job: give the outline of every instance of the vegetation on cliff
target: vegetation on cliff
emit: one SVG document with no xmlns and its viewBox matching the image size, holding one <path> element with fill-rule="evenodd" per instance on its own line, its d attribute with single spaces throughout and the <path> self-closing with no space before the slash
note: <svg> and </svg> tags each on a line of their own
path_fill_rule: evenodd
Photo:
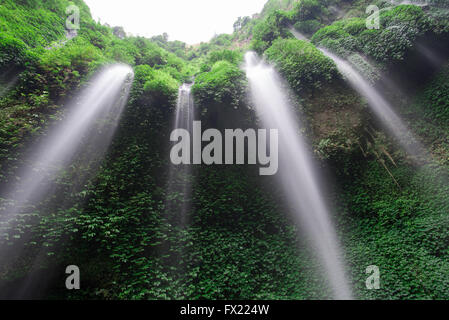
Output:
<svg viewBox="0 0 449 320">
<path fill-rule="evenodd" d="M 151 38 L 127 36 L 123 28 L 106 26 L 94 21 L 83 0 L 0 0 L 0 192 L 17 179 L 17 170 L 25 161 L 26 150 L 43 136 L 47 128 L 62 118 L 69 101 L 73 101 L 81 89 L 89 85 L 94 74 L 111 63 L 126 63 L 134 68 L 134 79 L 128 103 L 110 148 L 98 168 L 77 162 L 56 183 L 55 197 L 17 218 L 17 227 L 2 234 L 0 245 L 23 250 L 11 259 L 0 263 L 0 293 L 27 281 L 31 272 L 41 272 L 45 283 L 63 283 L 63 271 L 52 278 L 47 274 L 73 263 L 83 268 L 83 291 L 68 292 L 55 285 L 41 292 L 43 298 L 136 299 L 315 299 L 329 297 L 323 276 L 313 271 L 315 262 L 288 215 L 284 197 L 272 179 L 262 180 L 251 166 L 199 166 L 194 172 L 192 197 L 188 200 L 168 190 L 168 147 L 179 85 L 192 81 L 196 116 L 208 127 L 220 128 L 257 127 L 258 123 L 248 97 L 248 86 L 243 69 L 243 52 L 252 49 L 274 65 L 285 80 L 304 125 L 302 134 L 307 137 L 321 168 L 329 174 L 333 193 L 328 201 L 337 208 L 335 218 L 345 249 L 356 297 L 370 299 L 447 299 L 449 291 L 448 185 L 449 145 L 448 139 L 449 107 L 449 26 L 445 0 L 433 0 L 430 7 L 407 5 L 392 6 L 388 1 L 374 1 L 381 9 L 380 28 L 369 30 L 366 26 L 368 1 L 336 0 L 270 0 L 261 14 L 250 17 L 242 17 L 234 24 L 234 34 L 216 36 L 210 42 L 192 46 L 178 41 L 170 42 L 165 34 Z M 334 62 L 319 51 L 320 46 L 352 62 L 372 66 L 378 73 L 370 79 L 396 107 L 396 111 L 428 149 L 432 163 L 425 163 L 417 170 L 410 157 L 398 148 L 368 109 L 367 104 L 345 81 Z M 73 39 L 67 39 L 65 27 L 66 7 L 75 3 L 81 10 L 81 28 Z M 365 267 L 378 264 L 382 270 L 382 291 L 368 291 L 365 287 Z M 167 208 L 166 199 L 175 199 L 178 207 L 188 203 L 187 225 L 180 225 L 176 208 Z M 82 170 L 93 172 L 92 177 L 75 192 L 68 187 Z M 311 41 L 294 39 L 291 28 L 307 36 Z M 423 47 L 435 50 L 436 59 L 430 59 Z M 395 79 L 401 88 L 394 87 L 382 79 Z"/>
</svg>

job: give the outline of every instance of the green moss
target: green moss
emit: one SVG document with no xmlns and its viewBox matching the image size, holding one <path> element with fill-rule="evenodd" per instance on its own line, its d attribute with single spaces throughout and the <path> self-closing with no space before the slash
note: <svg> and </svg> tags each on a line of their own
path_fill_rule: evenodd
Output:
<svg viewBox="0 0 449 320">
<path fill-rule="evenodd" d="M 386 135 L 377 134 L 368 145 L 365 129 L 371 120 L 362 100 L 340 80 L 335 65 L 310 43 L 291 39 L 288 30 L 292 24 L 307 34 L 317 31 L 312 40 L 315 45 L 327 47 L 345 56 L 357 51 L 384 63 L 394 63 L 403 58 L 421 35 L 437 36 L 448 31 L 447 14 L 431 8 L 423 10 L 413 6 L 400 6 L 381 14 L 381 30 L 366 30 L 364 14 L 368 1 L 302 1 L 294 8 L 291 0 L 270 0 L 261 18 L 240 19 L 241 27 L 234 35 L 221 35 L 194 48 L 187 48 L 180 42 L 169 42 L 165 35 L 149 38 L 123 37 L 123 30 L 101 25 L 93 21 L 83 0 L 73 1 L 82 8 L 82 27 L 77 38 L 63 43 L 66 0 L 5 0 L 0 4 L 0 68 L 15 71 L 19 81 L 0 100 L 0 182 L 15 181 L 15 169 L 23 164 L 22 149 L 26 142 L 34 143 L 37 135 L 64 111 L 61 97 L 71 98 L 99 67 L 107 63 L 122 62 L 134 66 L 135 77 L 130 96 L 112 144 L 101 164 L 84 164 L 77 161 L 55 183 L 56 192 L 31 214 L 18 217 L 18 227 L 9 234 L 13 246 L 19 243 L 13 237 L 27 234 L 26 249 L 28 259 L 19 266 L 9 261 L 1 265 L 1 280 L 25 276 L 33 258 L 40 257 L 43 266 L 67 265 L 76 260 L 83 271 L 84 289 L 76 292 L 56 291 L 55 298 L 121 299 L 317 299 L 330 297 L 322 276 L 312 271 L 318 268 L 303 244 L 298 241 L 296 226 L 285 216 L 284 197 L 274 180 L 261 180 L 253 167 L 207 166 L 178 179 L 194 184 L 191 198 L 167 188 L 167 149 L 178 85 L 194 73 L 198 73 L 193 90 L 200 111 L 215 107 L 214 112 L 198 115 L 206 126 L 243 127 L 247 83 L 241 67 L 242 53 L 230 47 L 245 48 L 253 34 L 253 47 L 275 64 L 301 99 L 302 120 L 310 126 L 303 131 L 313 144 L 315 154 L 331 166 L 338 190 L 335 201 L 337 230 L 341 233 L 357 299 L 444 299 L 449 296 L 447 168 L 426 167 L 418 171 L 407 164 L 399 152 L 392 151 L 395 166 L 382 150 L 392 148 Z M 414 104 L 403 107 L 400 114 L 434 156 L 447 166 L 448 82 L 448 68 L 444 68 L 419 94 Z M 364 286 L 366 265 L 380 265 L 382 290 L 368 292 Z M 332 19 L 328 7 L 335 4 L 357 17 L 342 20 L 316 31 Z M 75 191 L 70 188 L 79 171 L 92 170 L 92 178 Z M 187 207 L 186 226 L 179 223 L 179 207 Z M 382 164 L 387 164 L 400 187 L 396 184 Z M 172 209 L 166 199 L 176 200 Z M 382 153 L 380 162 L 373 152 Z M 41 258 L 47 254 L 54 258 Z"/>
<path fill-rule="evenodd" d="M 279 70 L 286 78 L 291 87 L 297 92 L 300 93 L 305 90 L 315 90 L 320 88 L 323 84 L 328 83 L 337 78 L 338 74 L 336 66 L 330 59 L 325 56 L 314 46 L 308 42 L 294 39 L 279 39 L 265 52 L 269 60 L 275 63 Z"/>
<path fill-rule="evenodd" d="M 144 94 L 148 94 L 158 101 L 162 100 L 167 101 L 170 103 L 175 103 L 177 96 L 178 90 L 180 83 L 169 74 L 163 71 L 159 70 L 153 70 L 145 83 L 144 88 Z"/>
<path fill-rule="evenodd" d="M 40 6 L 40 1 L 30 1 L 31 5 L 22 2 L 10 1 L 2 1 L 4 2 L 0 7 L 0 30 L 2 34 L 6 34 L 17 39 L 21 40 L 27 45 L 31 47 L 44 46 L 49 44 L 64 37 L 65 33 L 65 19 L 62 19 L 58 14 Z M 68 6 L 69 1 L 58 1 L 58 5 L 55 10 L 65 3 Z"/>
<path fill-rule="evenodd" d="M 390 171 L 398 179 L 402 189 L 398 188 L 380 164 L 373 161 L 364 161 L 359 169 L 353 167 L 353 173 L 347 180 L 341 181 L 343 206 L 340 220 L 345 229 L 346 239 L 345 243 L 348 263 L 354 265 L 353 274 L 357 297 L 365 299 L 447 299 L 448 295 L 449 283 L 444 275 L 449 271 L 447 246 L 449 239 L 447 215 L 448 205 L 447 172 L 441 169 L 426 167 L 418 171 L 402 164 Z M 379 265 L 381 272 L 381 290 L 368 291 L 364 285 L 366 265 Z"/>
<path fill-rule="evenodd" d="M 315 34 L 323 25 L 318 21 L 316 20 L 307 20 L 303 21 L 300 21 L 294 24 L 294 28 L 298 31 L 308 36 Z"/>
<path fill-rule="evenodd" d="M 389 10 L 382 11 L 380 15 L 381 28 L 369 30 L 365 27 L 365 18 L 353 18 L 341 20 L 319 30 L 314 34 L 311 40 L 315 45 L 327 48 L 342 56 L 347 56 L 354 52 L 362 52 L 380 62 L 387 63 L 391 63 L 399 60 L 403 60 L 407 52 L 412 48 L 418 37 L 432 31 L 432 24 L 429 18 L 420 7 L 409 5 L 401 5 Z"/>
<path fill-rule="evenodd" d="M 305 21 L 315 19 L 319 17 L 322 13 L 324 9 L 324 8 L 321 3 L 317 0 L 300 0 L 295 6 L 292 13 L 293 17 L 293 19 L 301 21 Z"/>
<path fill-rule="evenodd" d="M 422 95 L 420 99 L 421 103 L 425 108 L 425 112 L 427 117 L 432 118 L 436 121 L 442 123 L 449 123 L 449 65 L 446 65 L 424 90 Z"/>
<path fill-rule="evenodd" d="M 291 17 L 288 13 L 281 11 L 275 11 L 267 16 L 264 20 L 260 20 L 254 27 L 253 32 L 253 37 L 251 43 L 251 48 L 255 51 L 261 54 L 272 45 L 273 41 L 280 37 L 290 37 L 290 33 L 288 30 L 291 24 Z"/>
<path fill-rule="evenodd" d="M 20 40 L 8 35 L 4 34 L 0 34 L 0 69 L 6 67 L 16 66 L 17 67 L 21 67 L 25 66 L 25 62 L 29 60 L 29 52 L 25 44 Z"/>
<path fill-rule="evenodd" d="M 212 65 L 219 61 L 227 61 L 231 63 L 236 65 L 242 62 L 243 60 L 243 56 L 241 52 L 233 50 L 231 50 L 223 49 L 225 50 L 213 51 L 208 54 L 207 61 L 210 65 Z"/>
<path fill-rule="evenodd" d="M 209 105 L 218 103 L 236 107 L 240 105 L 244 96 L 245 90 L 245 77 L 243 71 L 237 66 L 227 61 L 217 61 L 209 72 L 201 73 L 196 78 L 193 88 L 194 97 L 200 107 L 208 107 Z"/>
</svg>

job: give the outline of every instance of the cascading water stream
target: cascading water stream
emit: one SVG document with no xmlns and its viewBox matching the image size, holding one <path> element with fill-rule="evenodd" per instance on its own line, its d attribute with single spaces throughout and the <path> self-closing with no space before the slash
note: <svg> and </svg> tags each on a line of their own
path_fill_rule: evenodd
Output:
<svg viewBox="0 0 449 320">
<path fill-rule="evenodd" d="M 411 155 L 416 156 L 425 154 L 424 149 L 410 131 L 396 114 L 391 106 L 381 94 L 371 85 L 369 81 L 362 76 L 350 63 L 340 58 L 323 48 L 319 48 L 322 53 L 334 61 L 338 69 L 346 78 L 353 89 L 357 91 L 360 95 L 366 99 L 372 110 L 379 119 L 389 133 L 393 135 L 404 149 Z M 306 37 L 292 28 L 290 31 L 298 40 L 309 41 Z M 371 67 L 371 65 L 367 62 L 365 63 Z"/>
<path fill-rule="evenodd" d="M 177 232 L 180 235 L 185 234 L 188 223 L 188 215 L 191 208 L 193 172 L 192 166 L 183 164 L 177 165 L 173 164 L 170 158 L 168 172 L 168 179 L 166 183 L 165 210 L 165 218 L 172 228 L 171 233 Z M 183 129 L 189 132 L 192 137 L 193 132 L 194 110 L 193 98 L 191 92 L 192 84 L 183 84 L 178 91 L 178 97 L 172 130 Z M 169 260 L 165 259 L 165 263 L 177 267 L 169 268 L 170 277 L 174 279 L 180 279 L 181 286 L 174 292 L 172 292 L 172 296 L 177 297 L 181 296 L 182 287 L 185 275 L 187 274 L 187 270 L 183 269 L 181 262 L 185 253 L 185 247 L 182 247 L 180 251 L 176 254 L 170 251 L 170 247 L 162 245 L 159 251 L 159 256 L 170 256 Z M 170 147 L 176 144 L 176 142 L 171 142 Z"/>
<path fill-rule="evenodd" d="M 293 27 L 289 29 L 292 34 L 299 40 L 305 41 L 309 41 L 306 36 L 301 33 L 294 28 Z"/>
<path fill-rule="evenodd" d="M 179 214 L 181 225 L 186 224 L 186 216 L 188 209 L 188 205 L 191 194 L 191 165 L 180 165 L 178 166 L 171 164 L 170 168 L 167 192 L 170 198 L 166 200 L 167 211 L 175 212 Z M 178 99 L 176 108 L 176 112 L 174 124 L 174 129 L 186 129 L 192 136 L 192 132 L 194 117 L 193 98 L 191 92 L 192 84 L 184 84 L 179 88 L 178 95 Z M 172 198 L 174 194 L 176 197 Z"/>
<path fill-rule="evenodd" d="M 427 0 L 389 0 L 390 3 L 396 6 L 403 5 L 413 5 L 422 7 L 424 6 L 428 6 L 429 4 Z"/>
<path fill-rule="evenodd" d="M 7 190 L 0 198 L 4 200 L 2 211 L 0 211 L 0 233 L 7 232 L 16 216 L 29 210 L 33 210 L 42 199 L 51 192 L 60 173 L 69 168 L 75 155 L 81 155 L 79 161 L 86 165 L 95 160 L 101 159 L 109 146 L 122 112 L 127 102 L 130 87 L 132 82 L 133 72 L 129 66 L 121 65 L 114 65 L 108 67 L 91 80 L 90 86 L 85 89 L 74 103 L 68 107 L 68 113 L 61 122 L 51 129 L 42 140 L 29 154 L 26 161 L 27 165 L 18 172 L 19 182 L 15 185 L 8 185 L 2 189 Z M 78 176 L 77 180 L 83 177 Z"/>
<path fill-rule="evenodd" d="M 9 92 L 9 90 L 13 88 L 19 79 L 20 73 L 18 73 L 13 70 L 5 70 L 7 71 L 2 71 L 2 73 L 0 76 L 0 98 L 1 98 Z"/>
<path fill-rule="evenodd" d="M 405 125 L 402 121 L 396 114 L 391 106 L 381 94 L 374 88 L 370 84 L 365 78 L 352 67 L 349 63 L 324 49 L 320 48 L 323 53 L 324 54 L 335 62 L 339 71 L 344 75 L 351 86 L 355 90 L 363 97 L 366 99 L 371 109 L 385 127 L 397 140 L 404 149 L 411 155 L 416 156 L 425 154 L 424 149 Z"/>
<path fill-rule="evenodd" d="M 10 81 L 10 82 L 3 85 L 0 82 L 0 98 L 4 96 L 15 84 L 17 80 L 17 78 L 15 78 Z"/>
<path fill-rule="evenodd" d="M 352 294 L 345 275 L 345 270 L 336 234 L 317 179 L 317 173 L 305 142 L 300 134 L 300 128 L 287 97 L 281 85 L 281 80 L 274 68 L 261 61 L 254 53 L 250 52 L 246 54 L 246 71 L 253 100 L 255 104 L 257 113 L 265 127 L 279 130 L 280 169 L 278 173 L 283 190 L 287 196 L 289 206 L 297 212 L 297 217 L 308 234 L 311 245 L 315 250 L 324 270 L 336 299 L 352 299 Z"/>
<path fill-rule="evenodd" d="M 416 46 L 416 50 L 424 57 L 428 60 L 433 67 L 438 69 L 439 68 L 445 63 L 445 59 L 442 57 L 437 53 L 433 51 L 426 46 L 422 44 L 418 43 Z"/>
</svg>

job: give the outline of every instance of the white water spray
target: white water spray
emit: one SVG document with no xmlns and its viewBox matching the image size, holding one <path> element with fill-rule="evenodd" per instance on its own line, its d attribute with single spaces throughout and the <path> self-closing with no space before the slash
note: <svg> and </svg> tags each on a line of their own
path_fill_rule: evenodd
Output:
<svg viewBox="0 0 449 320">
<path fill-rule="evenodd" d="M 194 120 L 193 99 L 191 92 L 192 84 L 183 84 L 179 89 L 178 93 L 178 97 L 176 113 L 175 124 L 175 129 L 185 129 L 190 132 L 192 129 L 192 125 Z"/>
<path fill-rule="evenodd" d="M 293 27 L 289 29 L 292 34 L 299 40 L 305 41 L 309 42 L 309 39 L 304 35 L 298 31 L 294 28 Z"/>
<path fill-rule="evenodd" d="M 7 94 L 10 89 L 14 86 L 17 81 L 17 78 L 13 78 L 11 81 L 5 84 L 4 85 L 0 83 L 0 98 Z"/>
<path fill-rule="evenodd" d="M 5 95 L 14 87 L 17 82 L 19 78 L 20 74 L 15 72 L 12 70 L 8 70 L 6 71 L 2 71 L 2 73 L 0 76 L 0 98 L 1 98 Z"/>
<path fill-rule="evenodd" d="M 445 63 L 445 59 L 443 58 L 437 53 L 433 51 L 425 45 L 418 43 L 415 47 L 417 51 L 429 61 L 433 67 L 438 68 L 439 68 Z"/>
<path fill-rule="evenodd" d="M 412 5 L 421 7 L 428 6 L 429 6 L 429 4 L 427 0 L 403 0 L 405 1 L 399 0 L 389 0 L 390 3 L 396 6 L 403 5 Z"/>
<path fill-rule="evenodd" d="M 49 194 L 54 186 L 54 181 L 63 170 L 67 170 L 72 164 L 72 158 L 82 151 L 87 155 L 86 145 L 93 150 L 96 157 L 101 157 L 108 148 L 124 107 L 127 101 L 129 91 L 132 81 L 133 71 L 129 66 L 121 65 L 113 65 L 104 70 L 92 80 L 90 85 L 73 104 L 68 107 L 68 113 L 61 122 L 51 129 L 48 133 L 29 155 L 27 161 L 29 165 L 18 173 L 20 180 L 16 186 L 7 186 L 7 195 L 0 197 L 8 201 L 0 213 L 0 232 L 7 231 L 12 221 L 20 214 L 35 207 L 45 196 Z M 100 127 L 96 136 L 85 136 L 95 127 Z M 83 160 L 87 162 L 95 159 L 87 159 L 85 155 Z"/>
<path fill-rule="evenodd" d="M 188 208 L 188 203 L 185 201 L 191 198 L 191 165 L 182 165 L 176 166 L 171 164 L 169 173 L 169 177 L 167 191 L 169 195 L 176 194 L 182 198 L 180 199 L 166 199 L 166 206 L 168 211 L 175 211 L 180 214 L 180 221 L 183 226 L 186 221 L 186 216 Z M 173 129 L 186 129 L 192 137 L 193 132 L 194 110 L 193 98 L 191 92 L 192 84 L 184 84 L 179 88 L 178 95 L 178 99 L 176 109 L 176 114 Z"/>
<path fill-rule="evenodd" d="M 246 54 L 246 71 L 253 100 L 258 114 L 264 126 L 278 129 L 280 138 L 279 145 L 281 164 L 279 176 L 282 187 L 287 196 L 289 204 L 297 213 L 297 217 L 307 232 L 311 243 L 314 248 L 321 263 L 336 299 L 352 299 L 352 294 L 347 280 L 337 237 L 330 219 L 330 215 L 318 183 L 316 170 L 306 145 L 300 133 L 300 128 L 286 94 L 281 86 L 281 80 L 274 69 L 260 60 L 254 53 L 250 52 Z"/>
<path fill-rule="evenodd" d="M 367 80 L 352 67 L 349 63 L 326 50 L 321 48 L 320 50 L 328 57 L 336 63 L 338 69 L 346 78 L 350 84 L 360 95 L 366 99 L 372 110 L 386 128 L 397 140 L 404 149 L 411 155 L 424 155 L 423 148 L 415 138 L 413 135 L 393 110 L 391 106 L 381 94 L 374 88 L 370 84 Z"/>
</svg>

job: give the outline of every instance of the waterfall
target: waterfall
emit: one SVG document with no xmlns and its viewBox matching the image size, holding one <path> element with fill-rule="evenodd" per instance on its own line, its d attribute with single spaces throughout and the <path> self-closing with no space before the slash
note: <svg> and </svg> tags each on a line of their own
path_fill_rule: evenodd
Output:
<svg viewBox="0 0 449 320">
<path fill-rule="evenodd" d="M 17 81 L 17 78 L 19 77 L 15 77 L 9 82 L 5 84 L 2 84 L 0 81 L 0 98 L 1 98 L 8 93 L 9 90 L 14 86 Z"/>
<path fill-rule="evenodd" d="M 294 28 L 293 27 L 288 30 L 293 34 L 293 36 L 299 40 L 305 41 L 309 42 L 309 41 L 306 36 L 298 31 Z"/>
<path fill-rule="evenodd" d="M 170 167 L 167 191 L 169 197 L 166 201 L 166 208 L 168 213 L 175 213 L 180 215 L 178 217 L 181 225 L 185 225 L 187 212 L 189 208 L 189 201 L 191 197 L 191 165 L 181 165 L 177 166 L 171 163 Z M 192 84 L 184 84 L 179 88 L 178 95 L 178 99 L 177 103 L 173 129 L 185 129 L 192 135 L 194 117 L 193 98 L 191 92 Z"/>
<path fill-rule="evenodd" d="M 319 186 L 317 172 L 311 156 L 306 144 L 300 133 L 300 128 L 288 100 L 287 94 L 281 86 L 281 80 L 274 68 L 259 60 L 255 53 L 250 52 L 246 54 L 246 71 L 249 82 L 252 97 L 258 115 L 263 125 L 268 128 L 279 129 L 280 170 L 278 174 L 282 188 L 286 195 L 289 206 L 297 212 L 298 221 L 304 226 L 311 244 L 319 259 L 336 299 L 352 299 L 352 294 L 346 276 L 338 239 L 330 218 L 330 214 Z"/>
<path fill-rule="evenodd" d="M 122 112 L 126 104 L 130 87 L 132 82 L 133 72 L 129 66 L 121 65 L 113 65 L 106 68 L 91 80 L 90 84 L 67 108 L 67 113 L 63 119 L 50 128 L 48 132 L 40 138 L 40 142 L 27 154 L 26 161 L 27 165 L 20 169 L 16 175 L 19 182 L 15 185 L 12 183 L 2 188 L 6 190 L 5 194 L 0 196 L 3 201 L 0 213 L 0 240 L 4 239 L 4 235 L 14 226 L 11 225 L 19 215 L 32 212 L 45 197 L 51 195 L 54 191 L 58 177 L 69 170 L 74 164 L 82 168 L 88 167 L 91 172 L 94 162 L 98 163 L 103 157 L 111 141 Z M 76 170 L 76 181 L 83 181 L 83 170 Z"/>
<path fill-rule="evenodd" d="M 397 116 L 392 107 L 380 93 L 376 89 L 371 86 L 369 82 L 346 61 L 340 58 L 326 50 L 321 48 L 320 50 L 328 57 L 334 61 L 339 71 L 344 75 L 351 86 L 355 90 L 363 97 L 366 99 L 371 109 L 381 122 L 389 133 L 393 135 L 404 149 L 411 155 L 415 156 L 424 154 L 424 149 L 398 116 Z"/>
<path fill-rule="evenodd" d="M 353 89 L 357 91 L 360 95 L 366 99 L 372 110 L 384 126 L 387 131 L 394 136 L 407 153 L 411 155 L 416 156 L 425 154 L 424 149 L 398 116 L 397 116 L 392 107 L 382 95 L 370 84 L 369 80 L 365 79 L 350 63 L 342 59 L 323 48 L 319 48 L 322 53 L 334 61 L 338 69 L 350 84 Z M 308 41 L 306 37 L 292 28 L 289 31 L 299 40 Z M 369 66 L 373 74 L 378 74 L 371 65 L 365 61 L 365 64 Z"/>
<path fill-rule="evenodd" d="M 417 43 L 415 47 L 418 52 L 429 61 L 432 66 L 437 69 L 441 67 L 445 62 L 445 59 L 442 57 L 437 53 L 433 51 L 429 48 L 423 44 L 419 43 Z"/>
<path fill-rule="evenodd" d="M 190 132 L 192 129 L 192 125 L 194 120 L 193 99 L 191 92 L 192 84 L 183 84 L 179 89 L 175 120 L 174 129 L 180 129 L 180 128 L 188 130 Z"/>
<path fill-rule="evenodd" d="M 421 7 L 428 6 L 429 6 L 429 4 L 427 0 L 389 0 L 390 3 L 396 6 L 403 5 L 412 5 Z"/>
<path fill-rule="evenodd" d="M 8 69 L 10 70 L 2 70 L 0 76 L 0 98 L 1 98 L 7 94 L 16 84 L 19 78 L 20 74 L 12 69 Z"/>
</svg>

